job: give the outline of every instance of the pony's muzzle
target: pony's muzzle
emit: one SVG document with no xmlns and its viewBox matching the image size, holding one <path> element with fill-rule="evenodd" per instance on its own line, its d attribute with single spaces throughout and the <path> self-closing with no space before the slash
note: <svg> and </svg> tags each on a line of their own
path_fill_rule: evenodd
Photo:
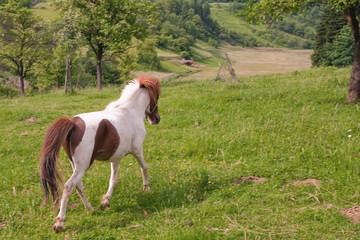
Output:
<svg viewBox="0 0 360 240">
<path fill-rule="evenodd" d="M 158 115 L 155 116 L 155 120 L 154 124 L 158 124 L 160 121 L 160 116 Z"/>
</svg>

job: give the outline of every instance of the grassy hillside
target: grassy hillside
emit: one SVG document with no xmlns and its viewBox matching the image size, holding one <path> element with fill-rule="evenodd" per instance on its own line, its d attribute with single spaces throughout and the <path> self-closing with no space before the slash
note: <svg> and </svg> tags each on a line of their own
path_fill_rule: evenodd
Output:
<svg viewBox="0 0 360 240">
<path fill-rule="evenodd" d="M 38 208 L 42 200 L 38 171 L 38 154 L 45 131 L 54 119 L 79 113 L 103 109 L 107 103 L 119 96 L 121 88 L 105 88 L 102 92 L 92 89 L 84 90 L 72 95 L 64 95 L 60 92 L 31 97 L 0 101 L 0 222 L 0 239 L 252 239 L 357 239 L 360 226 L 352 223 L 338 211 L 359 204 L 360 167 L 358 163 L 360 138 L 359 115 L 359 104 L 346 105 L 346 92 L 350 69 L 320 68 L 285 74 L 242 78 L 240 84 L 204 81 L 163 82 L 162 96 L 159 102 L 161 121 L 157 126 L 146 125 L 148 132 L 144 147 L 144 154 L 149 167 L 151 190 L 148 194 L 141 191 L 141 174 L 135 158 L 128 156 L 121 163 L 119 177 L 121 181 L 115 189 L 110 208 L 103 212 L 98 209 L 102 195 L 106 192 L 110 170 L 109 163 L 96 162 L 84 177 L 85 192 L 96 209 L 95 215 L 87 215 L 78 196 L 74 193 L 70 199 L 65 231 L 58 234 L 51 232 L 52 218 L 58 214 L 49 206 L 42 210 Z M 64 178 L 69 178 L 70 165 L 62 151 L 60 168 Z M 321 185 L 293 185 L 297 180 L 318 179 Z M 38 122 L 25 122 L 32 117 L 40 118 Z M 264 178 L 262 182 L 253 183 L 254 177 Z"/>
<path fill-rule="evenodd" d="M 54 6 L 52 5 L 51 5 L 50 1 L 43 1 L 37 4 L 33 7 L 31 9 L 34 13 L 41 16 L 45 19 L 48 20 L 55 20 L 58 14 Z"/>
<path fill-rule="evenodd" d="M 213 3 L 211 6 L 211 17 L 219 23 L 219 25 L 228 31 L 234 33 L 229 35 L 235 35 L 234 40 L 239 37 L 239 40 L 234 43 L 239 43 L 243 46 L 248 47 L 264 46 L 275 47 L 281 47 L 302 49 L 305 48 L 311 48 L 317 21 L 320 19 L 321 8 L 317 8 L 308 13 L 309 17 L 299 16 L 291 16 L 286 18 L 281 22 L 277 22 L 270 28 L 266 25 L 255 25 L 247 23 L 244 19 L 240 17 L 231 11 L 231 5 L 228 3 Z M 298 35 L 289 33 L 290 28 L 298 34 Z M 284 31 L 286 28 L 288 31 Z"/>
</svg>

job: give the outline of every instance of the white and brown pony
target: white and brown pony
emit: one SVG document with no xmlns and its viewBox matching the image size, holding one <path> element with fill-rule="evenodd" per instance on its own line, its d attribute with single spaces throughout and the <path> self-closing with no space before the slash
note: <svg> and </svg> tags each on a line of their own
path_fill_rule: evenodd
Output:
<svg viewBox="0 0 360 240">
<path fill-rule="evenodd" d="M 47 131 L 42 148 L 41 153 L 40 173 L 42 185 L 45 193 L 45 197 L 42 206 L 45 206 L 51 192 L 54 204 L 58 203 L 59 189 L 57 182 L 61 180 L 56 164 L 59 152 L 62 145 L 72 164 L 73 174 L 65 184 L 63 188 L 63 192 L 60 204 L 60 210 L 53 226 L 54 231 L 58 232 L 62 230 L 65 218 L 66 209 L 69 197 L 75 188 L 80 196 L 88 212 L 92 213 L 94 210 L 84 194 L 82 178 L 87 169 L 91 166 L 94 160 L 106 161 L 111 162 L 111 173 L 109 187 L 107 193 L 102 197 L 102 201 L 100 207 L 102 210 L 109 206 L 109 200 L 117 181 L 117 174 L 120 159 L 128 154 L 134 155 L 140 164 L 143 178 L 143 191 L 150 191 L 147 170 L 147 166 L 143 156 L 143 142 L 145 138 L 146 132 L 143 119 L 145 118 L 152 124 L 157 124 L 160 120 L 157 103 L 160 93 L 160 85 L 157 79 L 142 76 L 134 80 L 125 87 L 119 99 L 111 103 L 102 111 L 86 113 L 77 115 L 70 119 L 64 118 L 59 119 L 52 124 Z"/>
</svg>

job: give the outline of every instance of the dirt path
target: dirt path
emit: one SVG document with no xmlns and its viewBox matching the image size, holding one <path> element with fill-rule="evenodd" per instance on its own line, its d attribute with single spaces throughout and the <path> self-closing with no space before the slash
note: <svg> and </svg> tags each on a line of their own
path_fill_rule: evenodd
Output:
<svg viewBox="0 0 360 240">
<path fill-rule="evenodd" d="M 227 45 L 220 49 L 219 52 L 224 57 L 226 52 L 227 52 L 232 64 L 234 70 L 237 76 L 241 77 L 253 75 L 263 75 L 268 74 L 290 72 L 304 69 L 311 68 L 311 62 L 310 57 L 312 53 L 312 50 L 296 50 L 260 47 L 256 48 L 243 48 L 239 46 L 233 46 Z M 161 80 L 166 80 L 170 78 L 187 79 L 196 79 L 200 80 L 209 79 L 214 79 L 217 75 L 219 68 L 218 66 L 210 67 L 202 65 L 193 69 L 195 73 L 189 73 L 179 77 L 177 73 L 165 73 L 152 71 L 148 72 L 135 72 L 135 75 L 144 74 L 159 78 Z M 175 55 L 166 56 L 166 61 L 171 61 L 181 65 L 181 60 L 179 56 Z M 226 78 L 231 78 L 223 60 L 219 62 L 222 64 L 224 73 Z M 189 67 L 190 71 L 193 68 Z"/>
<path fill-rule="evenodd" d="M 313 50 L 293 50 L 269 48 L 236 48 L 225 48 L 221 50 L 223 56 L 227 52 L 236 74 L 238 77 L 254 75 L 260 75 L 276 73 L 290 72 L 304 69 L 311 68 L 311 62 L 310 57 Z M 211 79 L 216 77 L 218 71 L 218 67 L 213 68 L 206 68 L 202 71 L 188 76 L 188 78 L 199 79 L 203 79 L 207 78 Z M 229 77 L 228 72 L 224 63 L 222 63 L 226 78 Z"/>
</svg>

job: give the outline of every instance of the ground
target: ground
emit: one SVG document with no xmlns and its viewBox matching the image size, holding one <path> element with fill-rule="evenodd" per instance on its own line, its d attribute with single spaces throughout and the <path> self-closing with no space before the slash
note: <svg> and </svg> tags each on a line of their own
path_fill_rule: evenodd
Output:
<svg viewBox="0 0 360 240">
<path fill-rule="evenodd" d="M 312 53 L 312 50 L 295 50 L 263 47 L 251 48 L 243 48 L 239 46 L 224 45 L 220 49 L 216 50 L 216 54 L 210 55 L 203 57 L 204 61 L 198 61 L 197 66 L 193 67 L 181 66 L 185 71 L 187 73 L 179 74 L 172 72 L 142 71 L 137 71 L 134 75 L 146 74 L 164 80 L 175 77 L 183 79 L 195 79 L 199 80 L 208 79 L 213 79 L 217 76 L 220 62 L 223 71 L 219 75 L 227 80 L 231 78 L 230 77 L 227 67 L 223 59 L 218 59 L 219 56 L 223 58 L 227 52 L 232 64 L 232 66 L 237 76 L 240 77 L 255 75 L 262 75 L 276 73 L 282 73 L 296 71 L 311 68 L 311 62 L 310 57 Z M 170 55 L 166 52 L 160 51 L 158 56 L 167 61 L 177 65 L 181 65 L 181 58 L 175 54 Z M 206 64 L 206 61 L 211 62 L 210 64 Z"/>
</svg>

